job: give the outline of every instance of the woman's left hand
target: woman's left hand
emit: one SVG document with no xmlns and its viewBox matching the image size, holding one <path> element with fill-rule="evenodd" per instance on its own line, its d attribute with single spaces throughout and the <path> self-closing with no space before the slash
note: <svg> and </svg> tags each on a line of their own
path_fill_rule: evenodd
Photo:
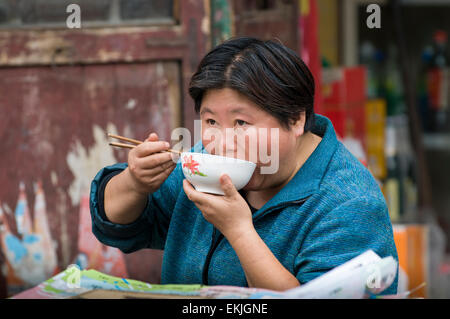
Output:
<svg viewBox="0 0 450 319">
<path fill-rule="evenodd" d="M 248 205 L 245 200 L 233 185 L 229 175 L 223 174 L 220 178 L 221 187 L 226 195 L 216 195 L 203 193 L 195 190 L 191 184 L 187 180 L 183 180 L 183 188 L 187 196 L 200 210 L 206 220 L 214 225 L 227 239 L 230 242 L 238 238 L 246 232 L 253 229 L 252 213 Z"/>
</svg>

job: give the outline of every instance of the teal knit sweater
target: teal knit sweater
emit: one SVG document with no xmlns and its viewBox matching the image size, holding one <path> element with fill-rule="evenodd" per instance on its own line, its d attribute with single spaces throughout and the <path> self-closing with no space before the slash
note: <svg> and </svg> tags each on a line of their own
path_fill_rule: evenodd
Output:
<svg viewBox="0 0 450 319">
<path fill-rule="evenodd" d="M 398 261 L 391 224 L 386 203 L 378 185 L 370 173 L 337 139 L 331 122 L 325 117 L 317 115 L 312 132 L 322 137 L 320 144 L 289 183 L 260 209 L 253 213 L 254 228 L 279 261 L 303 284 L 370 249 L 382 257 L 391 255 Z M 182 188 L 183 174 L 179 163 L 157 192 L 150 195 L 145 209 L 136 221 L 127 225 L 114 224 L 107 220 L 102 207 L 103 195 L 99 190 L 100 183 L 108 176 L 126 168 L 126 162 L 102 168 L 91 183 L 90 206 L 94 234 L 104 244 L 118 248 L 126 253 L 145 248 L 164 249 L 161 283 L 225 285 L 247 286 L 246 277 L 236 254 L 227 240 L 204 218 L 199 210 L 187 197 Z M 394 282 L 383 294 L 391 294 L 397 292 L 397 277 Z M 200 141 L 194 149 L 201 146 Z"/>
</svg>

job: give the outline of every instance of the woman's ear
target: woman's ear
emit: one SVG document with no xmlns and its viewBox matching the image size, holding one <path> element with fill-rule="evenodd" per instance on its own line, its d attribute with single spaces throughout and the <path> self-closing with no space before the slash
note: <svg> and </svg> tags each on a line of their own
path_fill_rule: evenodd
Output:
<svg viewBox="0 0 450 319">
<path fill-rule="evenodd" d="M 304 129 L 306 120 L 306 116 L 305 112 L 301 112 L 303 113 L 300 113 L 299 117 L 295 122 L 294 120 L 292 125 L 291 123 L 291 129 L 294 133 L 296 138 L 304 134 Z"/>
</svg>

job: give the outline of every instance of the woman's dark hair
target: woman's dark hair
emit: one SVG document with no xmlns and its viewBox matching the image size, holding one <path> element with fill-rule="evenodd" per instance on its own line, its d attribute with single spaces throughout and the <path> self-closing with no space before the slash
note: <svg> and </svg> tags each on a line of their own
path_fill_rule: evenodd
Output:
<svg viewBox="0 0 450 319">
<path fill-rule="evenodd" d="M 274 41 L 263 41 L 253 38 L 241 37 L 228 40 L 211 50 L 201 61 L 196 72 L 192 77 L 189 87 L 189 92 L 195 103 L 195 111 L 199 112 L 204 94 L 211 89 L 229 88 L 238 91 L 264 110 L 276 118 L 283 127 L 287 128 L 298 119 L 301 113 L 305 111 L 305 132 L 311 130 L 314 124 L 314 78 L 306 65 L 294 51 Z"/>
</svg>

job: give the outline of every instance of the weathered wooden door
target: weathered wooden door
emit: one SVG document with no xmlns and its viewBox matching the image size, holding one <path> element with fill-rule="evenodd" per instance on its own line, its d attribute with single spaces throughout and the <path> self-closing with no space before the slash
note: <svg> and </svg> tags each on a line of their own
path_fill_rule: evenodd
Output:
<svg viewBox="0 0 450 319">
<path fill-rule="evenodd" d="M 298 52 L 300 48 L 298 27 L 299 11 L 299 1 L 295 0 L 248 0 L 244 1 L 236 0 L 232 0 L 234 15 L 234 24 L 235 34 L 239 36 L 249 35 L 255 37 L 266 40 L 276 39 L 293 50 Z"/>
<path fill-rule="evenodd" d="M 116 250 L 95 243 L 91 233 L 88 202 L 90 183 L 97 171 L 103 166 L 127 160 L 127 150 L 109 148 L 106 133 L 111 132 L 143 140 L 152 131 L 157 132 L 161 139 L 170 140 L 170 132 L 176 127 L 182 126 L 192 130 L 195 113 L 187 89 L 189 79 L 207 48 L 209 17 L 207 1 L 155 0 L 82 0 L 26 0 L 20 1 L 0 0 L 0 236 L 1 240 L 0 263 L 11 293 L 32 285 L 75 263 L 109 273 L 154 282 L 159 281 L 161 252 L 143 251 L 124 256 Z M 81 11 L 81 29 L 68 29 L 66 22 L 69 15 L 66 10 L 70 3 L 79 4 Z"/>
</svg>

